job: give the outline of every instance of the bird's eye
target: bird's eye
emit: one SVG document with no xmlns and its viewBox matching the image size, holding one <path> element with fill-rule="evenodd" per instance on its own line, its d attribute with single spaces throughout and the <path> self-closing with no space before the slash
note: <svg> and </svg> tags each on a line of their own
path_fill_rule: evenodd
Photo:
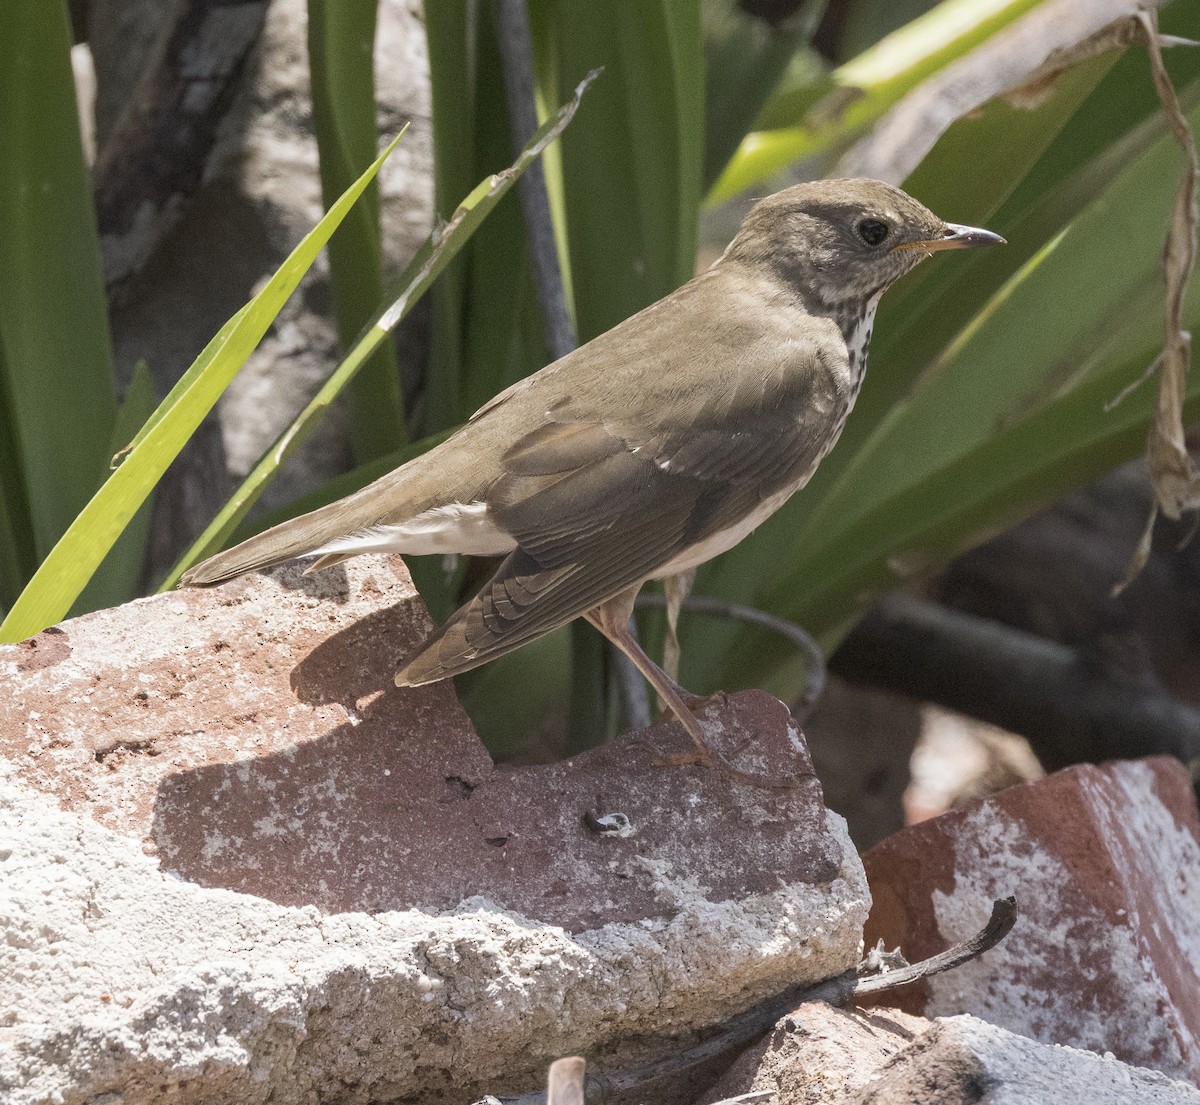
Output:
<svg viewBox="0 0 1200 1105">
<path fill-rule="evenodd" d="M 890 228 L 886 222 L 876 219 L 867 218 L 859 222 L 857 226 L 857 231 L 860 237 L 870 246 L 877 246 L 887 238 L 890 232 Z"/>
</svg>

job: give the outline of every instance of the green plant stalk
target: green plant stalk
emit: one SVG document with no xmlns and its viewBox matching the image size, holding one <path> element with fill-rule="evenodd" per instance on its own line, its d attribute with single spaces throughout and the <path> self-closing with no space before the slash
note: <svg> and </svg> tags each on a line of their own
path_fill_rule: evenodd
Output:
<svg viewBox="0 0 1200 1105">
<path fill-rule="evenodd" d="M 378 0 L 308 0 L 308 35 L 314 118 L 324 202 L 328 208 L 374 158 L 377 145 L 373 57 Z M 334 309 L 343 350 L 350 347 L 384 296 L 381 266 L 379 186 L 377 180 L 369 187 L 328 243 Z M 359 463 L 393 451 L 407 442 L 405 413 L 394 343 L 382 342 L 356 376 L 350 389 L 350 441 Z"/>
<path fill-rule="evenodd" d="M 135 513 L 116 541 L 97 572 L 89 579 L 69 610 L 69 614 L 76 615 L 98 609 L 126 599 L 125 594 L 113 599 L 107 586 L 113 573 L 109 567 L 115 563 L 126 578 L 131 593 L 140 578 L 153 511 L 153 492 Z M 136 364 L 117 415 L 107 451 L 110 461 L 106 467 L 105 476 L 112 470 L 117 454 L 121 453 L 156 407 L 155 389 L 149 368 L 143 360 Z"/>
<path fill-rule="evenodd" d="M 619 19 L 605 7 L 582 0 L 557 0 L 540 5 L 533 28 L 543 42 L 538 54 L 546 69 L 569 78 L 596 63 L 605 65 L 605 75 L 588 103 L 587 126 L 569 131 L 562 145 L 563 196 L 579 340 L 587 341 L 677 288 L 694 274 L 703 155 L 703 49 L 698 6 L 657 0 L 622 7 Z M 613 158 L 614 149 L 627 150 L 626 157 Z"/>
<path fill-rule="evenodd" d="M 704 118 L 703 44 L 698 4 L 648 0 L 614 9 L 585 0 L 545 0 L 530 9 L 541 86 L 545 87 L 600 63 L 606 70 L 586 108 L 586 125 L 569 130 L 562 144 L 562 181 L 548 184 L 552 198 L 561 191 L 579 341 L 586 341 L 675 289 L 693 275 L 703 162 Z M 585 626 L 568 634 L 573 647 L 570 746 L 584 747 L 607 730 L 604 652 L 593 644 L 594 631 Z"/>
<path fill-rule="evenodd" d="M 813 70 L 819 73 L 821 62 L 807 44 L 826 4 L 810 4 L 801 23 L 794 19 L 777 28 L 743 12 L 738 5 L 701 4 L 705 39 L 706 100 L 704 116 L 705 128 L 703 188 L 711 189 L 738 148 L 799 52 L 806 51 Z"/>
<path fill-rule="evenodd" d="M 0 626 L 0 643 L 21 640 L 62 619 L 169 466 L 255 347 L 343 217 L 395 147 L 398 137 L 303 239 L 258 294 L 220 329 L 135 439 L 121 463 L 72 522 L 27 585 Z"/>
<path fill-rule="evenodd" d="M 425 23 L 431 82 L 435 217 L 444 217 L 477 180 L 475 112 L 476 100 L 476 70 L 479 0 L 430 4 L 426 6 Z M 431 294 L 431 330 L 429 360 L 419 417 L 420 433 L 427 434 L 462 421 L 461 380 L 465 342 L 462 313 L 467 284 L 467 258 L 461 258 L 448 269 Z"/>
<path fill-rule="evenodd" d="M 10 5 L 0 40 L 0 127 L 4 148 L 0 171 L 0 385 L 8 446 L 3 471 L 6 540 L 5 571 L 22 570 L 46 556 L 99 483 L 117 408 L 105 295 L 90 181 L 82 150 L 70 57 L 72 38 L 65 3 L 49 2 Z M 105 582 L 104 590 L 118 599 L 127 597 L 135 574 L 118 567 Z M 6 590 L 18 588 L 27 576 L 7 577 Z"/>
<path fill-rule="evenodd" d="M 0 432 L 0 619 L 16 599 L 22 585 L 36 570 L 37 561 L 32 539 L 32 527 L 14 435 Z M 4 388 L 0 386 L 0 426 L 11 426 L 13 422 L 7 411 L 7 402 Z M 0 341 L 0 382 L 4 379 L 3 361 L 5 348 Z"/>
</svg>

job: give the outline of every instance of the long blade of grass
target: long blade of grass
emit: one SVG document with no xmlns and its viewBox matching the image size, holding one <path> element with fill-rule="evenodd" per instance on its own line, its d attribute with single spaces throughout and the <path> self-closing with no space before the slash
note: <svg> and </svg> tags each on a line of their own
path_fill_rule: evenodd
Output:
<svg viewBox="0 0 1200 1105">
<path fill-rule="evenodd" d="M 259 341 L 339 223 L 395 147 L 398 137 L 304 238 L 257 295 L 222 327 L 153 416 L 150 429 L 138 437 L 125 459 L 81 511 L 37 571 L 0 626 L 0 641 L 18 641 L 62 619 L 151 491 Z"/>
<path fill-rule="evenodd" d="M 25 580 L 31 576 L 36 568 L 36 559 L 32 539 L 32 529 L 15 439 L 11 433 L 0 433 L 0 619 L 16 598 Z M 13 423 L 7 414 L 7 403 L 4 389 L 0 386 L 0 426 L 9 426 Z M 0 379 L 3 379 L 4 348 L 0 342 Z"/>
<path fill-rule="evenodd" d="M 329 206 L 371 161 L 378 145 L 375 111 L 373 56 L 378 0 L 308 0 L 308 38 L 314 120 L 324 201 Z M 328 242 L 333 303 L 342 349 L 349 349 L 383 296 L 381 265 L 379 188 L 377 181 L 370 186 Z M 351 411 L 349 436 L 356 459 L 361 463 L 400 447 L 408 438 L 395 348 L 391 341 L 381 343 L 349 387 Z"/>
<path fill-rule="evenodd" d="M 177 563 L 162 584 L 162 589 L 173 587 L 186 569 L 221 547 L 264 490 L 282 464 L 308 436 L 340 392 L 346 387 L 377 347 L 411 309 L 542 150 L 560 134 L 573 117 L 584 91 L 596 76 L 594 71 L 578 85 L 572 98 L 536 132 L 511 167 L 484 180 L 463 200 L 448 223 L 434 232 L 417 253 L 399 280 L 399 291 L 359 340 L 355 347 L 244 480 L 224 508 Z"/>
<path fill-rule="evenodd" d="M 654 0 L 622 7 L 619 15 L 585 0 L 558 0 L 534 8 L 535 30 L 543 43 L 541 67 L 569 79 L 597 62 L 605 66 L 605 77 L 588 104 L 586 126 L 569 131 L 561 147 L 567 233 L 579 340 L 588 340 L 678 287 L 694 273 L 703 153 L 703 50 L 698 4 Z"/>
<path fill-rule="evenodd" d="M 476 115 L 481 12 L 475 3 L 430 4 L 425 11 L 426 37 L 430 63 L 435 215 L 447 213 L 478 180 L 478 139 Z M 424 433 L 459 422 L 462 417 L 462 368 L 464 363 L 465 329 L 462 316 L 468 283 L 468 257 L 460 257 L 446 272 L 431 293 L 430 347 L 424 392 L 417 414 L 421 424 L 413 432 Z M 493 102 L 503 99 L 494 91 Z"/>
<path fill-rule="evenodd" d="M 25 579 L 7 576 L 14 568 L 26 569 L 46 555 L 94 491 L 104 472 L 106 449 L 117 408 L 105 296 L 89 174 L 84 161 L 69 53 L 72 39 L 65 3 L 8 4 L 0 41 L 0 267 L 0 387 L 5 392 L 0 411 L 6 420 L 0 431 L 8 437 L 4 470 L 8 538 L 17 545 L 6 558 L 6 586 L 17 588 Z"/>
<path fill-rule="evenodd" d="M 152 516 L 153 493 L 151 494 L 122 532 L 98 571 L 91 577 L 69 610 L 72 616 L 125 601 L 136 593 L 141 577 L 145 554 L 145 547 Z M 107 452 L 111 459 L 123 451 L 156 408 L 154 384 L 148 365 L 143 361 L 137 363 L 116 416 Z"/>
<path fill-rule="evenodd" d="M 824 63 L 808 43 L 827 6 L 824 2 L 807 4 L 800 13 L 776 25 L 752 15 L 735 4 L 701 4 L 705 44 L 706 93 L 705 98 L 704 189 L 712 187 L 786 74 L 797 71 L 814 84 L 823 73 Z"/>
<path fill-rule="evenodd" d="M 420 433 L 429 434 L 459 423 L 490 396 L 541 367 L 550 359 L 537 309 L 522 211 L 514 196 L 499 205 L 431 290 L 430 357 L 417 410 Z M 425 24 L 431 59 L 436 198 L 438 213 L 447 217 L 464 194 L 494 166 L 511 160 L 514 150 L 506 97 L 499 94 L 506 81 L 498 37 L 503 8 L 495 4 L 461 5 L 430 5 Z M 424 573 L 419 563 L 414 570 L 436 605 L 441 577 Z M 548 96 L 545 117 L 567 96 Z"/>
</svg>

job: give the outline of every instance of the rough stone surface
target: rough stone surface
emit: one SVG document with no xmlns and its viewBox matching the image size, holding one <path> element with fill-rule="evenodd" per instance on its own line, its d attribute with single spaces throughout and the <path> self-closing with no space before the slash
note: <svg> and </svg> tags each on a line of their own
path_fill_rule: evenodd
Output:
<svg viewBox="0 0 1200 1105">
<path fill-rule="evenodd" d="M 1015 894 L 1020 912 L 1016 927 L 998 947 L 972 963 L 908 988 L 887 999 L 910 1012 L 930 1015 L 970 1013 L 1037 1040 L 1086 1048 L 1195 1082 L 1200 1073 L 1200 828 L 1187 770 L 1173 759 L 1158 759 L 1070 768 L 1036 783 L 1016 787 L 897 833 L 864 855 L 874 902 L 865 940 L 901 946 L 910 960 L 920 960 L 982 928 L 994 898 Z"/>
<path fill-rule="evenodd" d="M 927 1032 L 873 1075 L 870 1086 L 835 1099 L 840 1105 L 971 1105 L 980 1101 L 992 1105 L 1200 1105 L 1200 1092 L 1195 1087 L 1169 1079 L 1157 1072 L 1129 1066 L 1111 1058 L 1068 1047 L 1042 1044 L 969 1016 L 957 1016 L 939 1021 Z"/>
<path fill-rule="evenodd" d="M 309 578 L 290 568 L 209 591 L 168 594 L 81 618 L 0 651 L 0 933 L 0 1099 L 18 1104 L 120 1093 L 122 1101 L 437 1101 L 536 1087 L 549 1059 L 584 1049 L 608 1066 L 653 1059 L 669 1036 L 719 1021 L 772 991 L 838 974 L 855 960 L 867 901 L 862 871 L 839 818 L 824 812 L 815 780 L 786 793 L 743 787 L 705 766 L 657 767 L 654 753 L 684 749 L 682 730 L 671 724 L 556 766 L 494 769 L 447 686 L 396 690 L 390 674 L 431 625 L 398 558 L 365 557 Z M 808 765 L 800 736 L 773 699 L 748 693 L 708 716 L 728 754 L 746 768 L 796 772 Z M 584 813 L 625 813 L 633 835 L 602 836 L 583 825 Z"/>
<path fill-rule="evenodd" d="M 966 1015 L 932 1021 L 889 1008 L 841 1009 L 810 1001 L 781 1019 L 766 1040 L 745 1053 L 701 1100 L 705 1105 L 759 1090 L 772 1094 L 765 1102 L 852 1105 L 1066 1105 L 1200 1105 L 1200 1090 L 1160 1074 L 1073 1048 L 1042 1044 Z"/>
<path fill-rule="evenodd" d="M 836 1101 L 868 1085 L 881 1066 L 931 1028 L 933 1022 L 892 1009 L 841 1009 L 822 1002 L 806 1002 L 781 1019 L 762 1041 L 744 1053 L 700 1101 L 705 1105 L 753 1091 L 770 1091 L 778 1102 L 812 1103 Z"/>
</svg>

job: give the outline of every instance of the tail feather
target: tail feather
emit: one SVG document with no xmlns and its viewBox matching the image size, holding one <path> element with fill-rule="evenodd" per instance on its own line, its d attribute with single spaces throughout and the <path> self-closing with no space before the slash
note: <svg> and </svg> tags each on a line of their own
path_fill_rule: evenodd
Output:
<svg viewBox="0 0 1200 1105">
<path fill-rule="evenodd" d="M 248 539 L 236 546 L 209 558 L 185 572 L 180 581 L 183 586 L 207 586 L 308 554 L 329 540 L 345 535 L 344 517 L 341 512 L 335 512 L 330 508 L 342 505 L 335 503 L 295 519 L 284 522 Z"/>
</svg>

